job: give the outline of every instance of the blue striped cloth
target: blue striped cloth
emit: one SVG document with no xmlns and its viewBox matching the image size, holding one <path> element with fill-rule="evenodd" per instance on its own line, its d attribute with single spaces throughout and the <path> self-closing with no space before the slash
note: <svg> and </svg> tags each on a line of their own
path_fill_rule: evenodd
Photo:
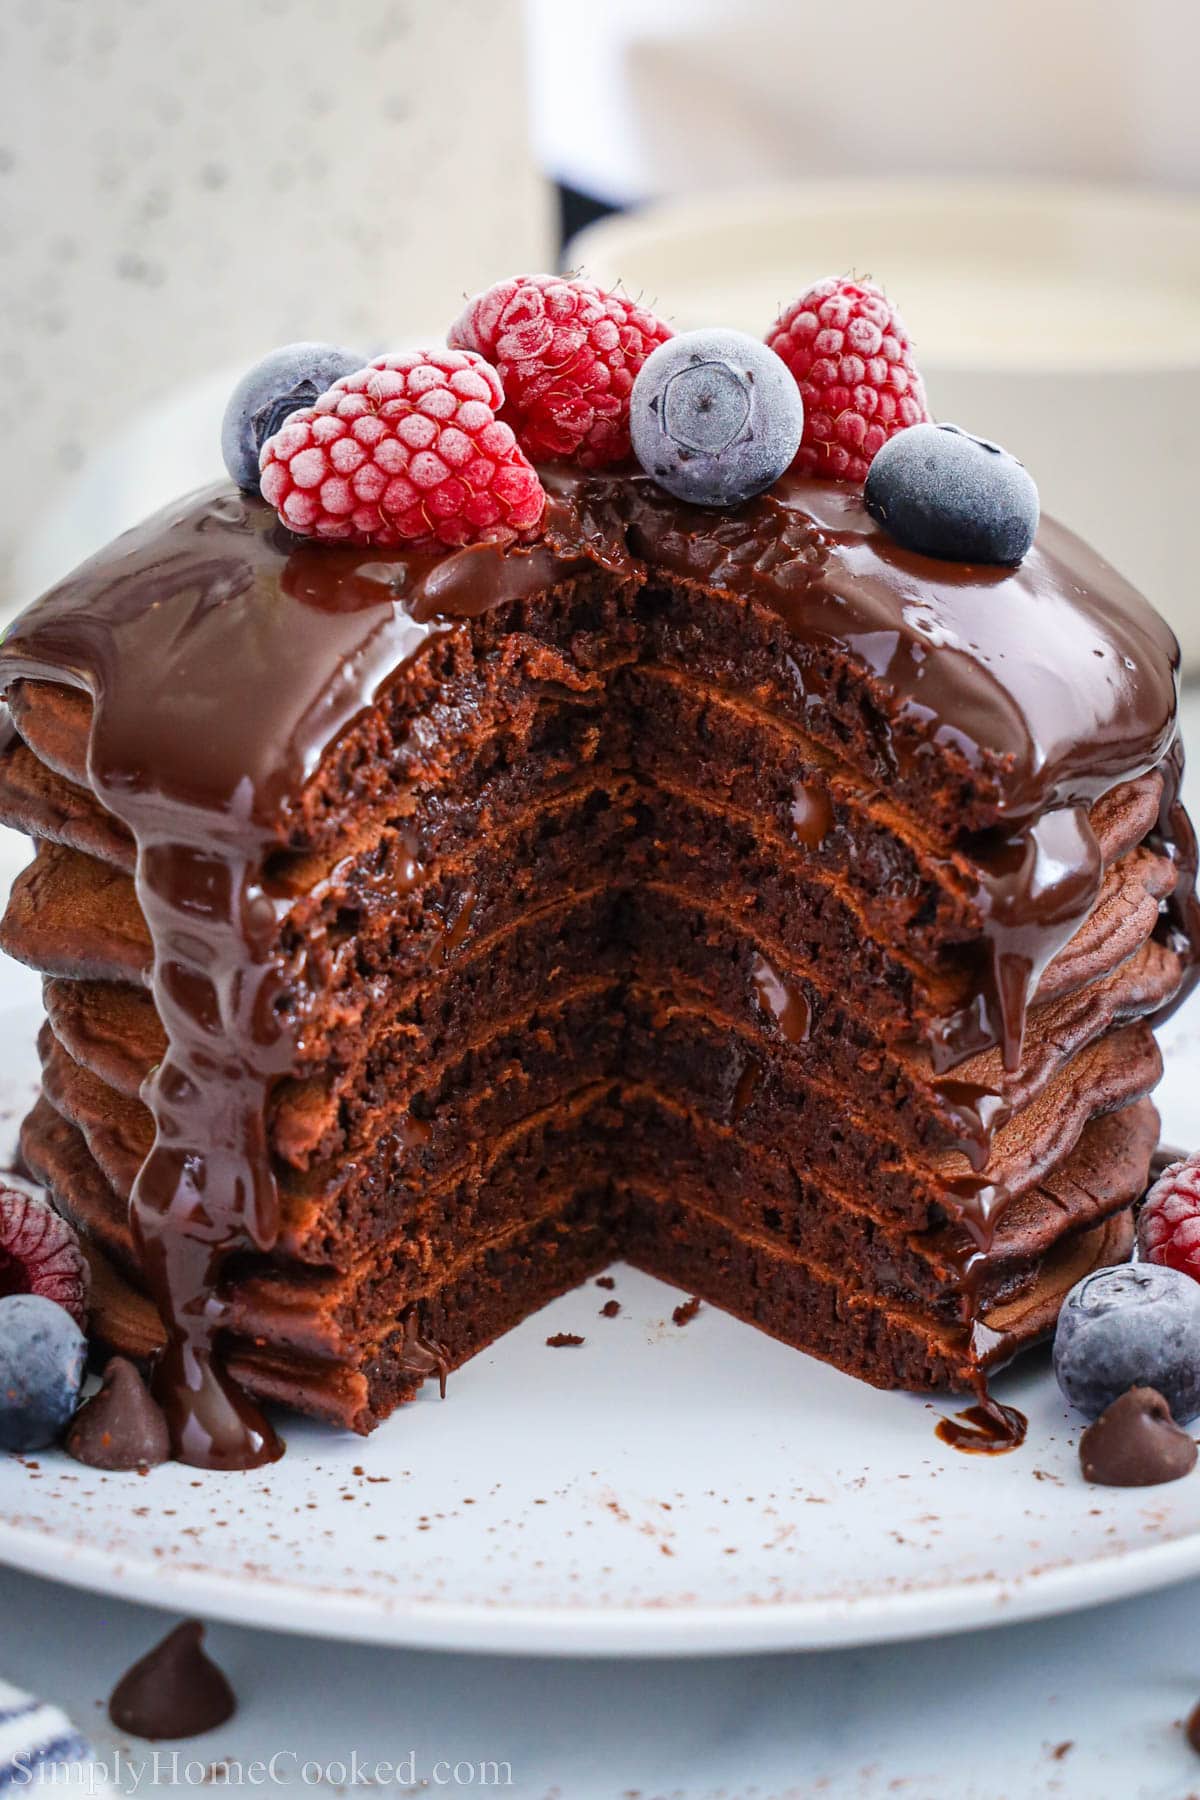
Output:
<svg viewBox="0 0 1200 1800">
<path fill-rule="evenodd" d="M 92 1747 L 59 1708 L 41 1702 L 0 1680 L 0 1797 L 6 1800 L 42 1785 L 58 1793 L 88 1795 L 103 1800 L 116 1796 Z"/>
</svg>

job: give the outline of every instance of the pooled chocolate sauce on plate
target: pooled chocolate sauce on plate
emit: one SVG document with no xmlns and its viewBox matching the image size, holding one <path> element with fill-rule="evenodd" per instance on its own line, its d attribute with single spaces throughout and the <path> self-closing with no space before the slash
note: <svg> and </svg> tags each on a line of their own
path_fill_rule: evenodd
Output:
<svg viewBox="0 0 1200 1800">
<path fill-rule="evenodd" d="M 180 502 L 101 552 L 14 623 L 0 652 L 0 684 L 24 678 L 72 684 L 93 699 L 88 776 L 101 802 L 130 828 L 137 845 L 137 891 L 154 946 L 153 993 L 170 1048 L 145 1089 L 156 1135 L 131 1199 L 135 1240 L 168 1336 L 154 1382 L 182 1460 L 218 1469 L 258 1466 L 281 1452 L 272 1427 L 221 1366 L 221 1269 L 232 1253 L 272 1249 L 280 1213 L 264 1123 L 271 1086 L 293 1066 L 296 1037 L 273 948 L 290 899 L 267 875 L 271 853 L 287 847 L 299 795 L 326 755 L 408 665 L 470 619 L 596 566 L 637 581 L 647 558 L 662 574 L 767 605 L 794 639 L 797 693 L 816 723 L 826 694 L 816 663 L 831 654 L 868 676 L 881 698 L 880 775 L 904 769 L 931 740 L 996 786 L 1003 824 L 971 847 L 987 871 L 976 897 L 991 961 L 964 1016 L 944 1021 L 932 1050 L 939 1073 L 995 1042 L 1011 1068 L 1019 1060 L 1026 1005 L 1044 969 L 1090 911 L 1102 874 L 1086 809 L 1109 788 L 1163 763 L 1168 775 L 1159 837 L 1181 872 L 1169 922 L 1194 966 L 1196 844 L 1177 801 L 1181 756 L 1174 745 L 1177 651 L 1172 634 L 1148 605 L 1080 541 L 1048 521 L 1018 570 L 936 562 L 899 548 L 868 518 L 856 488 L 790 478 L 730 515 L 675 503 L 644 476 L 547 471 L 548 511 L 537 543 L 505 549 L 483 543 L 435 557 L 296 540 L 265 503 L 221 487 Z M 960 1204 L 982 1240 L 995 1225 L 995 1192 L 984 1183 Z M 785 1030 L 799 1015 L 768 983 L 767 1004 L 782 998 Z M 805 814 L 798 834 L 822 828 Z"/>
<path fill-rule="evenodd" d="M 1003 1454 L 1020 1447 L 1026 1436 L 1027 1420 L 1019 1410 L 984 1396 L 979 1402 L 961 1411 L 953 1417 L 942 1417 L 934 1431 L 938 1439 L 950 1447 L 971 1454 Z"/>
</svg>

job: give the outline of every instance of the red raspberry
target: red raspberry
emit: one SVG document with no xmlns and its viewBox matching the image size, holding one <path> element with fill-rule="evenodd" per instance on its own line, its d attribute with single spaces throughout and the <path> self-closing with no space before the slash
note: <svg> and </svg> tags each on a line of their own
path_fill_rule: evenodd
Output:
<svg viewBox="0 0 1200 1800">
<path fill-rule="evenodd" d="M 73 1228 L 45 1201 L 14 1189 L 0 1186 L 0 1297 L 28 1293 L 42 1296 L 62 1306 L 83 1330 L 86 1326 L 90 1271 Z"/>
<path fill-rule="evenodd" d="M 539 524 L 546 494 L 508 424 L 497 418 L 504 394 L 496 371 L 474 354 L 451 350 L 386 355 L 336 382 L 311 405 L 292 413 L 277 433 L 264 443 L 260 457 L 261 491 L 289 529 L 302 535 L 367 544 L 432 550 L 485 540 L 508 543 Z"/>
<path fill-rule="evenodd" d="M 793 467 L 801 474 L 862 483 L 873 457 L 892 434 L 930 418 L 923 385 L 902 320 L 875 283 L 828 277 L 810 288 L 781 314 L 765 340 L 788 365 L 800 387 L 805 409 L 803 436 Z"/>
<path fill-rule="evenodd" d="M 651 351 L 674 334 L 667 325 L 631 301 L 577 277 L 529 275 L 501 282 L 471 300 L 448 334 L 449 343 L 484 354 L 498 369 L 507 396 L 502 416 L 511 423 L 525 451 L 534 460 L 572 459 L 586 467 L 600 467 L 630 458 L 629 398 L 635 377 Z"/>
<path fill-rule="evenodd" d="M 1183 1161 L 1170 1165 L 1150 1188 L 1140 1211 L 1138 1222 L 1139 1253 L 1149 1262 L 1163 1264 L 1179 1270 L 1200 1281 L 1200 1154 L 1194 1154 Z"/>
</svg>

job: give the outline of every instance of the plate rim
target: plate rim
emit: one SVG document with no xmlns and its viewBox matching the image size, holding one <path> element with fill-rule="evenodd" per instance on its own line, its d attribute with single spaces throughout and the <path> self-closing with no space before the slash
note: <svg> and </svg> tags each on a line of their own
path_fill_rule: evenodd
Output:
<svg viewBox="0 0 1200 1800">
<path fill-rule="evenodd" d="M 1073 1613 L 1146 1593 L 1200 1574 L 1200 1527 L 1170 1541 L 1113 1551 L 1081 1562 L 1061 1561 L 1012 1578 L 985 1577 L 843 1596 L 721 1605 L 573 1607 L 380 1598 L 257 1579 L 251 1589 L 234 1575 L 109 1552 L 0 1519 L 0 1563 L 62 1585 L 175 1612 L 190 1611 L 220 1622 L 326 1640 L 478 1654 L 585 1658 L 692 1657 L 793 1652 L 858 1647 L 945 1636 Z"/>
</svg>

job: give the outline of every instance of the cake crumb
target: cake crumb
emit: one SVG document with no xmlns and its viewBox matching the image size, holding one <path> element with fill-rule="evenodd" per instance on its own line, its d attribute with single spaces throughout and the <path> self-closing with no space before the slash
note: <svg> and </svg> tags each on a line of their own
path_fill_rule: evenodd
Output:
<svg viewBox="0 0 1200 1800">
<path fill-rule="evenodd" d="M 692 1321 L 697 1315 L 701 1307 L 701 1303 L 698 1297 L 693 1296 L 673 1310 L 672 1317 L 676 1326 L 683 1327 Z"/>
<path fill-rule="evenodd" d="M 615 1318 L 619 1313 L 621 1309 L 620 1302 L 615 1299 L 611 1299 L 604 1304 L 600 1310 L 600 1316 L 607 1318 Z"/>
<path fill-rule="evenodd" d="M 582 1335 L 568 1332 L 558 1332 L 548 1337 L 545 1341 L 547 1346 L 555 1348 L 564 1347 L 576 1347 L 583 1344 L 585 1340 Z"/>
<path fill-rule="evenodd" d="M 609 1290 L 615 1289 L 616 1283 L 614 1277 L 605 1275 L 597 1278 L 594 1284 L 598 1287 Z"/>
</svg>

